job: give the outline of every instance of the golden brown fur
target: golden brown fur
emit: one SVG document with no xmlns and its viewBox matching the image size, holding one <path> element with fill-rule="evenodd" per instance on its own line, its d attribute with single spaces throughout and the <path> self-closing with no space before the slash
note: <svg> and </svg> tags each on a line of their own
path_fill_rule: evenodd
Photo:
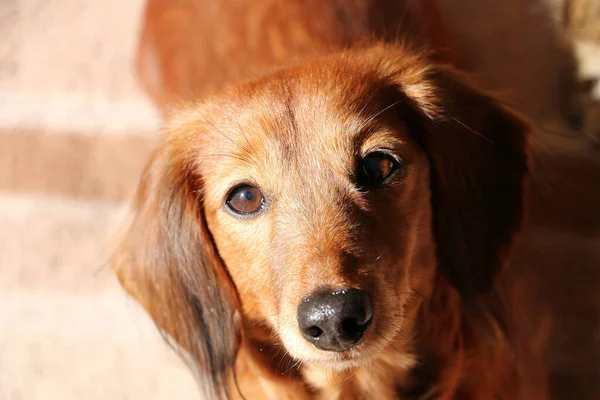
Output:
<svg viewBox="0 0 600 400">
<path fill-rule="evenodd" d="M 201 0 L 149 0 L 142 30 L 137 65 L 142 84 L 165 114 L 174 103 L 182 99 L 193 99 L 213 92 L 228 83 L 264 74 L 266 70 L 291 61 L 349 47 L 358 42 L 377 38 L 391 41 L 401 39 L 407 34 L 421 49 L 434 48 L 439 58 L 454 61 L 452 40 L 441 22 L 435 0 L 408 1 L 384 0 L 331 1 L 309 0 L 253 0 L 216 2 Z"/>
<path fill-rule="evenodd" d="M 214 3 L 186 0 L 150 0 L 140 53 L 140 72 L 149 92 L 169 118 L 161 145 L 155 150 L 144 173 L 134 208 L 134 219 L 114 257 L 114 266 L 122 283 L 189 359 L 207 398 L 289 399 L 438 399 L 541 399 L 546 397 L 546 373 L 541 348 L 546 332 L 516 309 L 527 293 L 513 267 L 503 274 L 522 222 L 530 172 L 529 127 L 522 119 L 490 97 L 471 87 L 459 73 L 439 60 L 460 65 L 436 12 L 435 2 L 408 3 L 383 1 L 280 3 L 271 1 Z M 317 350 L 299 334 L 295 311 L 305 296 L 325 286 L 332 290 L 356 286 L 372 297 L 374 319 L 361 344 L 340 353 Z M 370 152 L 385 149 L 402 160 L 402 169 L 387 186 L 372 191 L 358 188 L 355 176 L 357 161 Z M 253 218 L 241 219 L 226 211 L 223 203 L 232 187 L 246 181 L 262 189 L 267 201 L 265 210 Z M 221 88 L 223 84 L 250 78 L 254 79 Z M 412 29 L 424 20 L 426 29 Z"/>
</svg>

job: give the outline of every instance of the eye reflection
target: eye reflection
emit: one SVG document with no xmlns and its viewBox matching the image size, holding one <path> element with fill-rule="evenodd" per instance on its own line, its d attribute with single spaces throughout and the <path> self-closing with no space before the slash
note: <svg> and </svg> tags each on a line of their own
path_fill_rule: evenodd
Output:
<svg viewBox="0 0 600 400">
<path fill-rule="evenodd" d="M 261 191 L 252 185 L 245 184 L 236 187 L 231 191 L 226 201 L 226 205 L 236 214 L 245 215 L 256 213 L 262 209 L 264 205 L 264 197 Z"/>
<path fill-rule="evenodd" d="M 359 161 L 359 170 L 357 174 L 360 185 L 368 187 L 378 186 L 384 183 L 400 166 L 399 162 L 392 156 L 383 152 L 371 152 Z"/>
</svg>

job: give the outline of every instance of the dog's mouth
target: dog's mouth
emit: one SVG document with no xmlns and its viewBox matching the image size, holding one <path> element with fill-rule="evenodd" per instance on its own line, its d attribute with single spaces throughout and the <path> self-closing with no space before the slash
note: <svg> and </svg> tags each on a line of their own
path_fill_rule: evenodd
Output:
<svg viewBox="0 0 600 400">
<path fill-rule="evenodd" d="M 364 334 L 355 342 L 343 349 L 335 350 L 323 349 L 306 339 L 297 326 L 280 327 L 279 334 L 280 338 L 289 355 L 302 364 L 311 365 L 329 369 L 333 371 L 345 371 L 371 365 L 383 355 L 387 359 L 391 357 L 400 362 L 409 365 L 412 359 L 410 341 L 403 321 L 392 322 L 384 316 L 390 314 L 378 309 L 378 313 L 373 315 L 363 323 Z"/>
<path fill-rule="evenodd" d="M 312 337 L 306 338 L 302 333 L 304 345 L 301 350 L 296 347 L 300 351 L 299 355 L 303 362 L 305 362 L 334 370 L 341 371 L 362 366 L 371 362 L 378 352 L 377 338 L 371 330 L 374 324 L 374 319 L 372 317 L 361 323 L 354 321 L 344 323 L 345 327 L 340 329 L 346 329 L 348 332 L 346 338 L 332 338 L 330 331 L 328 337 L 326 332 L 320 333 L 317 338 Z"/>
<path fill-rule="evenodd" d="M 312 357 L 303 361 L 318 365 L 322 367 L 334 370 L 341 371 L 362 366 L 372 362 L 373 358 L 371 352 L 367 349 L 361 349 L 362 346 L 356 346 L 348 350 L 340 352 L 328 352 L 326 353 L 322 352 L 315 357 Z"/>
</svg>

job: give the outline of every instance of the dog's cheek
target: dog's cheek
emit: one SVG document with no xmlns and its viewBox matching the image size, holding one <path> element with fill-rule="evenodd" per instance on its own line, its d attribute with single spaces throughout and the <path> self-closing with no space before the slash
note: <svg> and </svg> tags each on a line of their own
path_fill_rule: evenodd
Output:
<svg viewBox="0 0 600 400">
<path fill-rule="evenodd" d="M 267 244 L 263 242 L 262 235 L 257 235 L 255 231 L 262 231 L 262 227 L 250 226 L 249 221 L 238 220 L 220 210 L 207 212 L 207 222 L 219 253 L 237 289 L 245 313 L 249 318 L 262 319 L 273 313 L 274 305 L 272 288 L 268 285 L 271 280 L 264 250 Z"/>
<path fill-rule="evenodd" d="M 384 315 L 375 328 L 383 335 L 393 326 L 398 325 L 397 321 L 401 314 L 411 317 L 422 298 L 431 291 L 436 268 L 435 245 L 432 236 L 432 223 L 431 200 L 429 188 L 429 170 L 426 158 L 413 155 L 410 169 L 399 186 L 385 198 L 381 198 L 375 208 L 378 212 L 376 232 L 380 233 L 377 238 L 378 252 L 383 255 L 372 272 L 376 278 L 378 290 L 377 299 Z M 388 221 L 394 221 L 393 225 Z"/>
</svg>

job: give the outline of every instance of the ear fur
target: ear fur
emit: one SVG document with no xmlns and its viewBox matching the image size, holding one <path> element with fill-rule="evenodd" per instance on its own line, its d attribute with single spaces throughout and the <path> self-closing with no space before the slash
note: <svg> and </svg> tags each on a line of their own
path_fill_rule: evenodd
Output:
<svg viewBox="0 0 600 400">
<path fill-rule="evenodd" d="M 527 142 L 529 127 L 523 120 L 488 96 L 472 88 L 452 69 L 441 67 L 432 67 L 425 74 L 427 83 L 418 91 L 405 91 L 411 101 L 421 105 L 422 115 L 418 124 L 413 130 L 417 139 L 428 155 L 431 165 L 431 183 L 434 235 L 437 246 L 438 261 L 443 272 L 452 285 L 465 297 L 489 293 L 493 289 L 494 278 L 505 263 L 515 235 L 520 227 L 524 211 L 525 184 L 528 173 L 528 161 Z M 423 87 L 431 87 L 426 99 L 419 98 L 419 94 L 427 92 Z"/>
<path fill-rule="evenodd" d="M 162 332 L 172 338 L 180 348 L 186 352 L 198 375 L 202 389 L 207 398 L 216 399 L 229 397 L 227 388 L 239 343 L 239 332 L 234 316 L 238 307 L 236 291 L 216 250 L 210 233 L 207 228 L 200 197 L 202 183 L 180 148 L 167 140 L 153 154 L 143 174 L 134 205 L 135 217 L 113 259 L 113 266 L 122 284 L 129 293 L 144 306 Z"/>
</svg>

